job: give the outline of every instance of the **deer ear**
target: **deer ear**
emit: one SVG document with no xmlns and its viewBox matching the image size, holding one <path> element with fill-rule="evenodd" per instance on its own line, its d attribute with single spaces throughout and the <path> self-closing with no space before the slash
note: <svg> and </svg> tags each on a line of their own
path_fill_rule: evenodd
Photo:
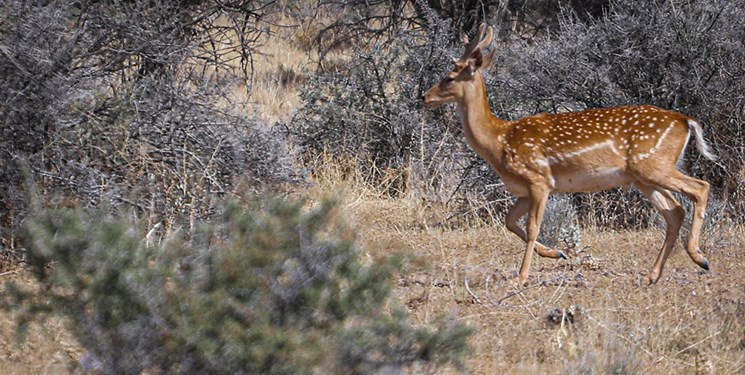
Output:
<svg viewBox="0 0 745 375">
<path fill-rule="evenodd" d="M 482 61 L 480 67 L 482 69 L 489 69 L 491 66 L 496 49 L 492 49 L 487 55 L 483 56 Z"/>
<path fill-rule="evenodd" d="M 477 49 L 477 50 L 473 52 L 469 61 L 469 62 L 474 70 L 481 69 L 488 69 L 492 62 L 495 51 L 493 48 L 488 54 L 484 55 L 481 49 Z"/>
<path fill-rule="evenodd" d="M 483 59 L 484 57 L 482 52 L 480 48 L 479 48 L 472 52 L 472 53 L 469 59 L 469 64 L 475 69 L 480 69 L 483 63 Z"/>
</svg>

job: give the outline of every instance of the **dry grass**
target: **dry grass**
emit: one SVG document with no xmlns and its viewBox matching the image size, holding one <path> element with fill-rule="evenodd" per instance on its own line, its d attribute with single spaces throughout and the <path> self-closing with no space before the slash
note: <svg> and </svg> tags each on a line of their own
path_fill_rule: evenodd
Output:
<svg viewBox="0 0 745 375">
<path fill-rule="evenodd" d="M 41 325 L 35 324 L 31 326 L 25 340 L 20 342 L 16 333 L 17 314 L 1 310 L 0 315 L 0 361 L 2 365 L 1 373 L 10 375 L 43 374 L 55 374 L 76 373 L 80 372 L 78 362 L 84 351 L 64 328 L 63 322 L 59 319 L 53 318 Z M 0 293 L 5 293 L 6 282 L 11 280 L 23 287 L 29 287 L 33 281 L 21 270 L 15 270 L 3 275 L 0 281 Z"/>
<path fill-rule="evenodd" d="M 738 230 L 739 245 L 710 253 L 713 271 L 705 273 L 691 262 L 679 246 L 671 257 L 662 278 L 656 286 L 644 285 L 644 275 L 653 262 L 663 238 L 662 231 L 608 232 L 589 229 L 583 232 L 584 241 L 598 262 L 597 266 L 571 266 L 571 262 L 535 259 L 528 288 L 516 293 L 505 281 L 515 275 L 521 259 L 523 244 L 500 225 L 477 224 L 466 228 L 450 229 L 435 225 L 437 214 L 406 201 L 370 200 L 347 206 L 360 232 L 362 245 L 373 256 L 394 252 L 410 254 L 416 259 L 400 277 L 396 293 L 417 321 L 424 323 L 443 313 L 453 314 L 476 329 L 471 342 L 473 350 L 469 363 L 471 370 L 477 374 L 593 373 L 739 373 L 745 370 L 745 323 L 741 318 L 745 311 L 745 277 L 740 271 L 745 264 L 745 257 L 736 251 L 741 246 L 745 233 Z"/>
<path fill-rule="evenodd" d="M 594 267 L 574 265 L 569 262 L 535 258 L 529 287 L 516 293 L 505 281 L 515 274 L 521 257 L 522 243 L 500 225 L 477 222 L 454 228 L 443 224 L 448 212 L 409 198 L 386 198 L 343 177 L 348 171 L 338 167 L 327 169 L 307 194 L 320 196 L 332 191 L 343 191 L 343 211 L 358 232 L 360 244 L 370 259 L 397 252 L 411 256 L 405 270 L 398 278 L 395 293 L 417 322 L 425 324 L 444 314 L 450 314 L 476 329 L 471 341 L 472 351 L 467 363 L 472 372 L 477 374 L 590 373 L 698 373 L 740 373 L 745 370 L 745 291 L 745 256 L 737 250 L 743 246 L 745 231 L 740 229 L 727 235 L 736 236 L 732 247 L 710 251 L 711 273 L 699 270 L 678 246 L 670 260 L 662 278 L 656 286 L 644 286 L 643 276 L 653 261 L 663 236 L 660 230 L 613 232 L 584 229 L 583 240 L 599 263 Z M 16 346 L 13 331 L 14 315 L 2 312 L 0 320 L 4 333 L 0 341 L 5 374 L 75 372 L 82 353 L 57 320 L 35 328 L 23 346 Z M 21 274 L 3 276 L 27 282 Z"/>
<path fill-rule="evenodd" d="M 256 73 L 251 96 L 247 97 L 245 89 L 241 88 L 235 93 L 250 103 L 249 107 L 257 112 L 260 118 L 270 123 L 280 120 L 288 120 L 289 116 L 300 104 L 300 100 L 297 89 L 297 85 L 303 82 L 313 64 L 308 53 L 300 48 L 297 44 L 290 42 L 297 37 L 293 33 L 289 33 L 289 43 L 271 43 L 262 48 L 262 55 L 257 55 L 254 64 Z"/>
<path fill-rule="evenodd" d="M 451 314 L 475 328 L 468 365 L 475 374 L 533 374 L 537 373 L 626 374 L 718 374 L 745 372 L 745 272 L 745 256 L 739 251 L 745 244 L 745 228 L 733 228 L 719 234 L 725 247 L 705 250 L 712 265 L 711 272 L 703 271 L 690 260 L 679 241 L 658 283 L 653 286 L 646 285 L 645 276 L 654 261 L 665 235 L 661 229 L 621 232 L 582 228 L 582 239 L 597 263 L 579 265 L 572 261 L 556 261 L 535 256 L 529 286 L 518 293 L 507 285 L 507 279 L 516 276 L 525 245 L 500 224 L 473 222 L 455 228 L 447 222 L 448 211 L 411 198 L 390 199 L 360 186 L 360 176 L 346 174 L 339 168 L 327 168 L 319 175 L 312 196 L 340 190 L 345 192 L 344 211 L 359 234 L 360 246 L 373 258 L 401 252 L 412 259 L 398 279 L 395 291 L 401 303 L 407 306 L 415 321 L 425 324 L 444 314 Z"/>
<path fill-rule="evenodd" d="M 245 86 L 237 87 L 234 94 L 236 100 L 248 103 L 248 110 L 255 112 L 259 118 L 269 124 L 279 121 L 289 121 L 293 113 L 301 104 L 299 93 L 300 86 L 315 72 L 318 66 L 318 54 L 313 42 L 319 27 L 328 18 L 333 19 L 336 15 L 326 15 L 319 9 L 315 14 L 299 19 L 280 12 L 268 16 L 268 32 L 270 36 L 254 56 L 253 69 L 253 80 L 249 95 Z M 327 54 L 326 58 L 333 61 L 345 61 L 342 51 Z"/>
</svg>

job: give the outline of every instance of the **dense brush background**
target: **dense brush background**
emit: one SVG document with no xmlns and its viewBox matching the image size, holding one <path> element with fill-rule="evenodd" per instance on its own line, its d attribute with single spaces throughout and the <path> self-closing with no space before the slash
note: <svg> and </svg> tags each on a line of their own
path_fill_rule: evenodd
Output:
<svg viewBox="0 0 745 375">
<path fill-rule="evenodd" d="M 37 1 L 5 0 L 0 7 L 0 273 L 27 287 L 64 288 L 46 296 L 19 290 L 18 301 L 4 301 L 9 320 L 30 320 L 48 297 L 65 306 L 56 312 L 72 321 L 72 328 L 45 323 L 54 334 L 29 337 L 24 348 L 7 333 L 0 356 L 17 364 L 16 372 L 94 369 L 106 372 L 175 372 L 232 371 L 284 373 L 338 371 L 368 373 L 377 371 L 511 373 L 557 372 L 576 373 L 737 373 L 745 362 L 745 293 L 741 269 L 745 194 L 745 5 L 736 0 L 587 0 L 211 1 Z M 678 250 L 658 287 L 646 289 L 637 285 L 662 242 L 659 218 L 635 189 L 561 196 L 549 202 L 543 240 L 574 254 L 571 262 L 536 261 L 531 279 L 535 286 L 520 294 L 506 294 L 504 282 L 514 271 L 523 246 L 500 223 L 512 201 L 494 172 L 467 147 L 453 107 L 424 111 L 420 99 L 461 54 L 460 31 L 472 35 L 481 21 L 495 26 L 495 63 L 487 74 L 487 88 L 494 114 L 507 120 L 541 112 L 562 112 L 617 105 L 653 104 L 698 118 L 719 160 L 705 160 L 690 143 L 680 168 L 713 184 L 702 246 L 714 265 L 712 274 L 700 273 Z M 127 271 L 155 278 L 164 295 L 173 292 L 174 264 L 213 273 L 203 262 L 219 249 L 253 245 L 229 238 L 231 230 L 263 231 L 262 220 L 300 220 L 333 193 L 340 215 L 317 215 L 321 227 L 346 223 L 357 233 L 349 254 L 358 271 L 327 276 L 343 289 L 359 277 L 378 272 L 394 292 L 369 300 L 385 315 L 358 315 L 354 308 L 342 326 L 379 327 L 365 340 L 347 337 L 351 331 L 329 329 L 312 314 L 298 314 L 309 321 L 291 347 L 332 335 L 340 348 L 358 344 L 361 352 L 340 352 L 350 363 L 305 351 L 295 360 L 254 353 L 243 362 L 189 334 L 200 325 L 170 325 L 169 297 L 150 296 L 141 282 L 132 287 L 148 296 L 135 316 L 149 323 L 125 344 L 107 340 L 106 321 L 85 316 L 95 307 L 78 304 L 74 290 L 90 281 L 112 259 L 97 252 L 109 248 L 145 255 L 138 261 L 118 263 Z M 288 258 L 245 265 L 245 270 L 285 268 L 303 257 L 290 251 Z M 65 258 L 70 244 L 54 245 L 61 234 L 78 237 L 86 258 Z M 110 239 L 108 222 L 167 255 L 153 255 L 120 233 Z M 409 338 L 393 354 L 384 350 L 390 333 Z M 395 267 L 378 263 L 390 252 L 412 257 Z M 198 298 L 204 281 L 188 280 L 184 299 Z M 71 279 L 49 279 L 47 270 L 76 272 L 77 266 L 86 269 Z M 166 345 L 162 339 L 189 350 L 138 355 Z M 467 356 L 464 329 L 460 324 L 475 327 Z M 303 242 L 277 245 L 279 249 L 315 248 Z M 240 201 L 249 212 L 225 216 Z M 346 242 L 348 234 L 327 228 L 322 236 L 337 235 Z M 234 279 L 211 283 L 229 290 Z M 266 367 L 251 368 L 258 355 Z M 130 348 L 129 357 L 116 353 L 120 347 Z M 271 330 L 289 324 L 270 321 Z M 268 284 L 285 282 L 281 273 Z M 407 313 L 418 327 L 405 325 Z M 238 337 L 245 344 L 262 340 Z M 436 319 L 450 313 L 450 323 Z"/>
</svg>

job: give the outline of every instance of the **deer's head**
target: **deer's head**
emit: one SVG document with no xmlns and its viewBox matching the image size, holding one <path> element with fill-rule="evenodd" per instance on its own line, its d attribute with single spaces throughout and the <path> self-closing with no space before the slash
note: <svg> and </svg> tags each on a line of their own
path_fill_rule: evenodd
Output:
<svg viewBox="0 0 745 375">
<path fill-rule="evenodd" d="M 494 53 L 494 49 L 485 55 L 483 49 L 491 44 L 493 36 L 493 27 L 481 24 L 477 34 L 470 43 L 466 35 L 462 38 L 465 45 L 465 50 L 460 59 L 454 59 L 455 67 L 425 93 L 423 101 L 426 106 L 435 107 L 448 103 L 455 103 L 464 100 L 469 90 L 480 89 L 483 84 L 483 79 L 479 71 L 490 66 Z"/>
</svg>

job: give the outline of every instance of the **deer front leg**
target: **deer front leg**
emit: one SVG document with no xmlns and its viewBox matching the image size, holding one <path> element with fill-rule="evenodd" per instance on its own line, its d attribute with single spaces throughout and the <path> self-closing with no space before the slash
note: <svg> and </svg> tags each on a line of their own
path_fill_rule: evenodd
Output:
<svg viewBox="0 0 745 375">
<path fill-rule="evenodd" d="M 517 280 L 518 285 L 523 285 L 527 280 L 532 258 L 532 254 L 535 249 L 537 243 L 536 239 L 539 232 L 549 192 L 548 188 L 533 185 L 530 189 L 529 207 L 527 227 L 527 244 L 523 260 Z"/>
<path fill-rule="evenodd" d="M 526 197 L 519 197 L 507 214 L 505 220 L 505 224 L 508 230 L 515 234 L 526 243 L 528 239 L 524 230 L 518 225 L 518 221 L 527 214 L 530 206 L 530 200 Z M 557 259 L 568 259 L 564 252 L 554 249 L 550 249 L 537 241 L 535 244 L 535 252 L 542 257 Z"/>
</svg>

